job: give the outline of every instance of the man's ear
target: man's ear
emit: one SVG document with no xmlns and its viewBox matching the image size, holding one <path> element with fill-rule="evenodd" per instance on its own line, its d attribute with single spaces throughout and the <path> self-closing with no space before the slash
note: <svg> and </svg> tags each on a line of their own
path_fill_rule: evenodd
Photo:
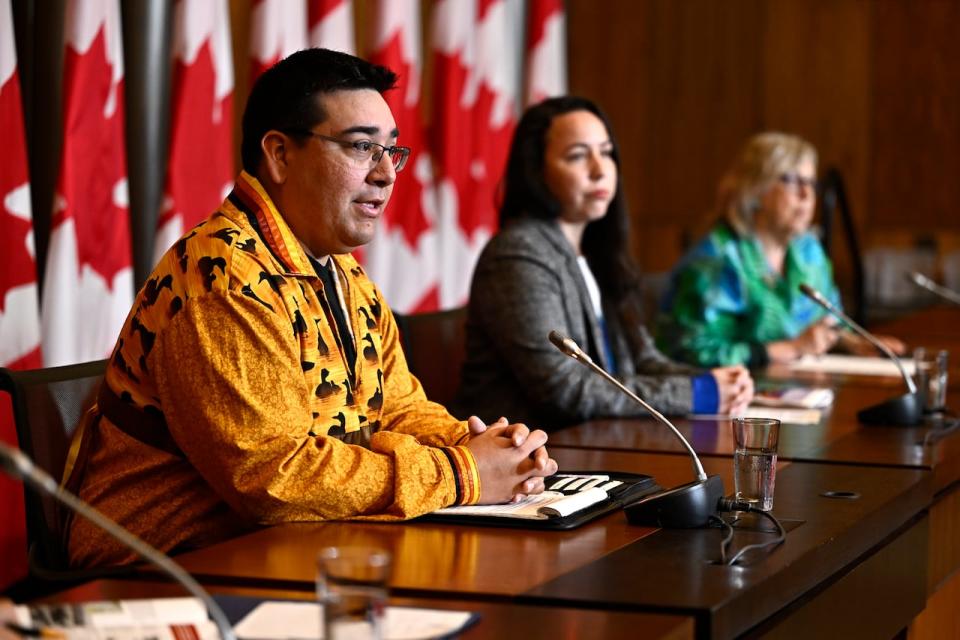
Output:
<svg viewBox="0 0 960 640">
<path fill-rule="evenodd" d="M 288 136 L 275 130 L 270 130 L 264 134 L 261 140 L 261 147 L 263 154 L 263 166 L 269 179 L 276 184 L 283 184 L 286 180 L 288 172 L 288 153 L 292 142 Z"/>
</svg>

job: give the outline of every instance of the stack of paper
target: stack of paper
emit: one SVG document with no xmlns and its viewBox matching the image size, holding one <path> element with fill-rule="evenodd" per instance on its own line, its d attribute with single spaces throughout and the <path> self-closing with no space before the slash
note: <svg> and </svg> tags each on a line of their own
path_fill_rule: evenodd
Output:
<svg viewBox="0 0 960 640">
<path fill-rule="evenodd" d="M 216 626 L 209 620 L 203 603 L 194 598 L 169 598 L 94 602 L 79 604 L 22 605 L 15 608 L 16 621 L 19 626 L 36 631 L 38 635 L 65 640 L 176 640 L 186 637 L 202 640 L 216 640 L 220 638 Z"/>
<path fill-rule="evenodd" d="M 789 388 L 769 389 L 760 390 L 756 393 L 753 401 L 754 405 L 774 407 L 789 407 L 810 409 L 827 407 L 831 405 L 834 399 L 834 393 L 832 389 L 820 387 L 813 388 L 805 387 L 787 387 Z"/>
<path fill-rule="evenodd" d="M 819 373 L 830 373 L 854 375 L 866 375 L 900 377 L 900 372 L 895 363 L 889 359 L 878 357 L 868 357 L 827 354 L 820 356 L 805 356 L 790 365 L 791 371 L 797 371 Z M 901 361 L 908 374 L 913 375 L 914 371 L 914 363 L 910 359 Z"/>
</svg>

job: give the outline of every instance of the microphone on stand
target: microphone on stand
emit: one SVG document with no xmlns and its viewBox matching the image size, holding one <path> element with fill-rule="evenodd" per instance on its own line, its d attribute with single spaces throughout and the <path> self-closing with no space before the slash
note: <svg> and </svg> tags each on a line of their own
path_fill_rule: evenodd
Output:
<svg viewBox="0 0 960 640">
<path fill-rule="evenodd" d="M 960 294 L 952 290 L 937 283 L 921 273 L 915 271 L 907 274 L 911 282 L 924 289 L 953 304 L 960 305 Z"/>
<path fill-rule="evenodd" d="M 94 523 L 128 548 L 134 551 L 182 586 L 192 595 L 204 603 L 214 623 L 217 627 L 222 640 L 237 640 L 231 626 L 224 612 L 204 589 L 179 565 L 170 558 L 108 518 L 73 494 L 60 486 L 48 473 L 36 466 L 30 458 L 20 451 L 0 442 L 0 468 L 13 477 L 21 479 L 24 483 L 41 493 L 51 496 L 74 512 Z"/>
<path fill-rule="evenodd" d="M 915 382 L 906 370 L 900 358 L 876 337 L 850 318 L 816 290 L 803 282 L 799 287 L 800 291 L 834 316 L 838 318 L 879 350 L 896 365 L 908 389 L 908 393 L 888 400 L 858 412 L 857 417 L 862 423 L 870 425 L 887 425 L 910 426 L 920 424 L 922 416 L 922 402 L 919 396 Z"/>
<path fill-rule="evenodd" d="M 707 476 L 699 459 L 689 442 L 669 420 L 597 364 L 570 338 L 554 330 L 550 332 L 548 338 L 561 352 L 584 365 L 608 381 L 645 409 L 661 423 L 668 427 L 680 441 L 692 459 L 696 480 L 643 498 L 624 507 L 628 521 L 633 524 L 666 528 L 695 528 L 708 525 L 710 517 L 718 513 L 718 504 L 724 494 L 723 482 L 719 475 Z"/>
</svg>

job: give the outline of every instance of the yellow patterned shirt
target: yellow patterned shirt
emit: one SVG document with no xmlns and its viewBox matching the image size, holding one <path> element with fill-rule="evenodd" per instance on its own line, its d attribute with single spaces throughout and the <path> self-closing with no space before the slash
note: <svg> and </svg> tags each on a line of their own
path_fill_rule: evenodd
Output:
<svg viewBox="0 0 960 640">
<path fill-rule="evenodd" d="M 352 370 L 346 362 L 329 305 L 341 303 L 336 292 L 327 292 L 291 231 L 258 181 L 244 172 L 219 210 L 184 236 L 165 254 L 138 295 L 118 340 L 104 380 L 123 411 L 111 411 L 106 400 L 89 413 L 78 438 L 78 460 L 67 476 L 86 501 L 163 551 L 202 546 L 260 524 L 333 519 L 405 519 L 452 504 L 471 504 L 480 497 L 476 460 L 465 446 L 469 430 L 438 405 L 427 400 L 418 381 L 408 370 L 393 316 L 378 290 L 351 255 L 333 256 L 345 313 L 351 326 L 358 356 Z M 127 562 L 133 557 L 83 520 L 74 519 L 68 529 L 68 556 L 75 567 Z M 173 448 L 159 448 L 142 434 L 152 436 L 163 430 Z"/>
</svg>

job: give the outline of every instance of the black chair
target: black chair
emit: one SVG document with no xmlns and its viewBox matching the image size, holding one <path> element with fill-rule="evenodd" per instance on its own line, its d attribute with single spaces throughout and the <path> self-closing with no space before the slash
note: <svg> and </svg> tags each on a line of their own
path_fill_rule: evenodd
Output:
<svg viewBox="0 0 960 640">
<path fill-rule="evenodd" d="M 6 391 L 11 397 L 19 448 L 34 461 L 36 465 L 58 480 L 62 477 L 72 436 L 86 410 L 93 404 L 106 367 L 107 360 L 97 361 L 53 368 L 19 371 L 0 368 L 0 390 Z M 25 487 L 25 498 L 30 570 L 31 577 L 45 581 L 77 580 L 84 578 L 85 574 L 69 571 L 62 542 L 62 525 L 60 508 L 53 498 L 39 495 L 31 489 Z"/>
<path fill-rule="evenodd" d="M 462 365 L 466 355 L 465 335 L 466 307 L 441 311 L 409 315 L 395 314 L 402 344 L 410 370 L 420 381 L 429 399 L 449 407 L 459 387 Z"/>
<path fill-rule="evenodd" d="M 819 184 L 821 207 L 822 233 L 822 243 L 827 255 L 833 259 L 832 250 L 834 230 L 834 216 L 839 216 L 846 240 L 846 250 L 849 254 L 853 270 L 852 308 L 848 312 L 854 320 L 861 324 L 865 324 L 866 311 L 864 264 L 863 256 L 857 234 L 855 222 L 847 196 L 843 177 L 838 169 L 831 167 L 826 170 Z"/>
</svg>

